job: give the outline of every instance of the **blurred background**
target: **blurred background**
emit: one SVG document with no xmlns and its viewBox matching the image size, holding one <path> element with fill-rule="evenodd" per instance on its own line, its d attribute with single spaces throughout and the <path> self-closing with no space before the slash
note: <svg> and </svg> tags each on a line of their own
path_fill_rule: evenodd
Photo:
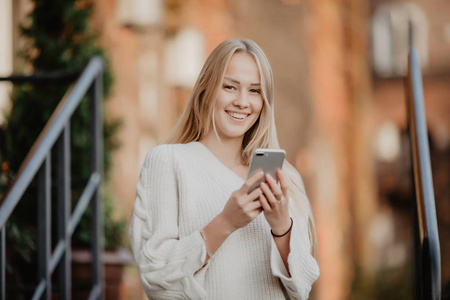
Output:
<svg viewBox="0 0 450 300">
<path fill-rule="evenodd" d="M 448 297 L 450 274 L 450 18 L 450 2 L 446 0 L 405 0 L 401 1 L 367 0 L 81 0 L 72 2 L 76 10 L 92 4 L 87 30 L 95 32 L 97 46 L 103 49 L 113 81 L 105 106 L 105 119 L 117 123 L 107 184 L 111 202 L 113 219 L 128 222 L 134 202 L 135 187 L 144 158 L 148 150 L 165 140 L 183 109 L 200 70 L 207 56 L 222 41 L 228 39 L 251 38 L 262 47 L 272 65 L 275 81 L 275 112 L 280 145 L 286 150 L 288 159 L 302 175 L 313 207 L 319 243 L 318 260 L 322 274 L 313 287 L 310 299 L 412 299 L 414 291 L 413 261 L 412 196 L 410 154 L 407 146 L 407 121 L 404 84 L 409 43 L 418 50 L 423 73 L 425 102 L 441 249 L 443 298 Z M 31 28 L 33 20 L 29 15 L 40 1 L 22 0 L 0 0 L 0 77 L 14 74 L 28 74 L 36 70 L 30 57 L 22 54 L 29 49 L 30 36 L 24 35 L 19 26 Z M 0 120 L 2 148 L 7 148 L 8 122 L 14 105 L 11 99 L 17 88 L 10 83 L 0 81 Z M 120 299 L 144 299 L 135 267 L 129 262 L 126 266 L 118 293 Z M 2 172 L 12 172 L 5 153 L 2 158 Z M 129 248 L 126 237 L 121 246 Z M 33 54 L 36 59 L 43 51 Z M 56 4 L 64 1 L 46 1 Z"/>
</svg>

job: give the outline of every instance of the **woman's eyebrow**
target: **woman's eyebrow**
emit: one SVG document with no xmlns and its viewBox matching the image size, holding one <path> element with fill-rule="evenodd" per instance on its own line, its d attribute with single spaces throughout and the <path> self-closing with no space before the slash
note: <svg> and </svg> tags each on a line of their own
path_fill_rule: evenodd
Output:
<svg viewBox="0 0 450 300">
<path fill-rule="evenodd" d="M 230 81 L 240 85 L 240 82 L 239 81 L 228 77 L 224 77 L 224 79 L 226 79 Z M 260 86 L 260 83 L 251 83 L 250 86 Z"/>
</svg>

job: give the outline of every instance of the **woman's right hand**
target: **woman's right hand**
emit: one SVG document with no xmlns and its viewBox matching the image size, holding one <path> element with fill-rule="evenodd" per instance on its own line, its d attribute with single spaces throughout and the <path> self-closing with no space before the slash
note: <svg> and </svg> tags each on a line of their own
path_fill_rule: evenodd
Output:
<svg viewBox="0 0 450 300">
<path fill-rule="evenodd" d="M 248 193 L 250 187 L 261 178 L 264 176 L 264 172 L 260 171 L 251 177 L 242 185 L 240 189 L 233 192 L 226 204 L 221 214 L 231 232 L 245 226 L 255 219 L 262 211 L 262 209 L 259 197 L 262 193 L 262 191 L 259 187 L 249 194 Z"/>
</svg>

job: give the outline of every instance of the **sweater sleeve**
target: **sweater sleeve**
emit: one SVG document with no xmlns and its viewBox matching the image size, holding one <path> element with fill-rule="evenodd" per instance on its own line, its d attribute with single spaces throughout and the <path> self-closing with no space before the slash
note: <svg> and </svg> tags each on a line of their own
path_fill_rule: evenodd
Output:
<svg viewBox="0 0 450 300">
<path fill-rule="evenodd" d="M 305 239 L 305 235 L 301 227 L 294 223 L 291 234 L 290 241 L 290 252 L 287 259 L 290 273 L 290 276 L 286 269 L 274 240 L 272 238 L 271 253 L 271 266 L 273 275 L 280 279 L 290 299 L 294 300 L 304 300 L 308 299 L 312 285 L 319 276 L 320 272 L 317 262 L 311 254 L 311 247 L 308 239 Z"/>
<path fill-rule="evenodd" d="M 198 230 L 189 235 L 180 239 L 178 229 L 178 202 L 177 171 L 173 161 L 173 147 L 162 145 L 155 148 L 148 153 L 137 184 L 136 193 L 136 198 L 129 228 L 129 236 L 134 256 L 138 269 L 141 282 L 145 292 L 150 299 L 200 299 L 204 297 L 206 292 L 202 285 L 202 277 L 205 273 L 203 269 L 195 275 L 196 272 L 202 268 L 206 255 L 206 246 Z"/>
</svg>

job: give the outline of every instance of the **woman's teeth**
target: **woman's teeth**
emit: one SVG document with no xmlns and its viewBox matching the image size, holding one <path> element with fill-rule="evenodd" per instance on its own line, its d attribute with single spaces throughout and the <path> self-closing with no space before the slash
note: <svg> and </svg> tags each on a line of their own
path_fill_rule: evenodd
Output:
<svg viewBox="0 0 450 300">
<path fill-rule="evenodd" d="M 243 119 L 249 115 L 247 114 L 243 114 L 232 112 L 227 112 L 230 116 L 238 119 Z"/>
</svg>

